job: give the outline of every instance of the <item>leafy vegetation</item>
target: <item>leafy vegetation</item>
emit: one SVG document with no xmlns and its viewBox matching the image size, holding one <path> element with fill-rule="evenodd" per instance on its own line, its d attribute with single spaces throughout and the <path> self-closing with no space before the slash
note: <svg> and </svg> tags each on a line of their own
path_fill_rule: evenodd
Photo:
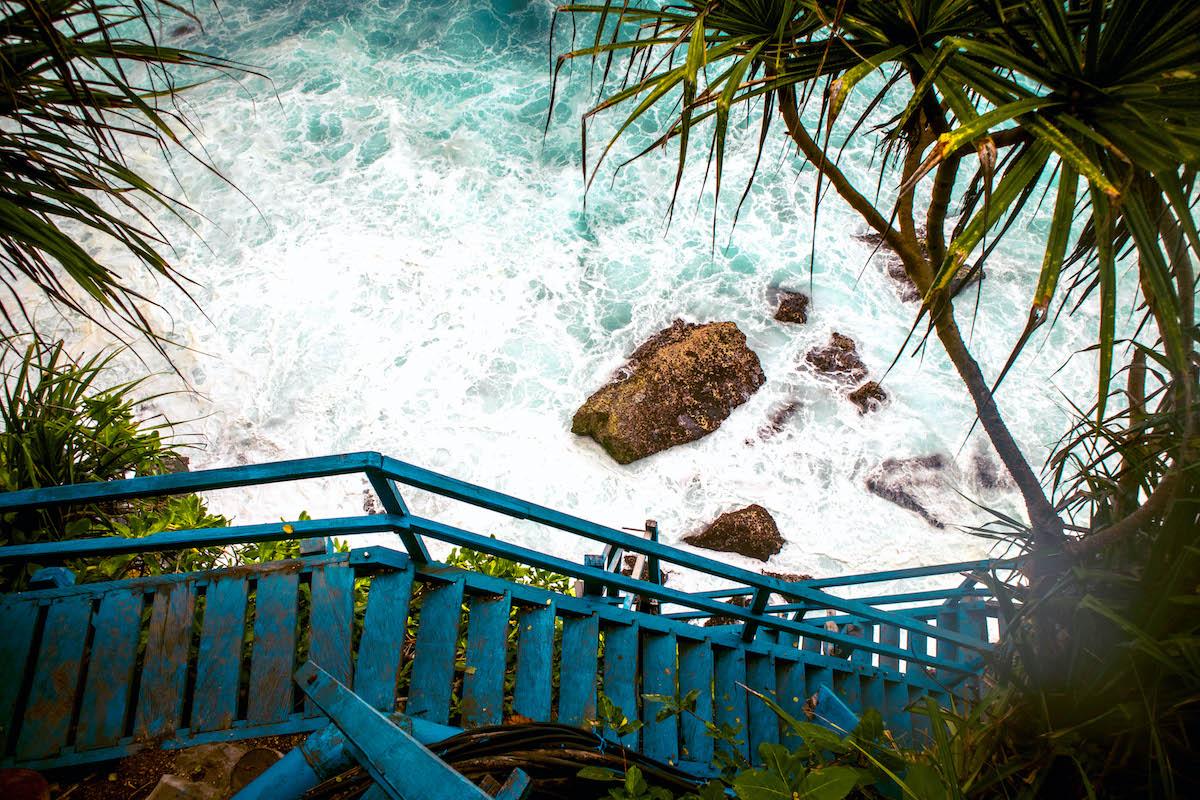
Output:
<svg viewBox="0 0 1200 800">
<path fill-rule="evenodd" d="M 30 323 L 25 304 L 32 288 L 63 309 L 107 327 L 112 323 L 138 331 L 162 349 L 146 311 L 155 300 L 139 292 L 113 264 L 101 261 L 97 248 L 80 244 L 84 233 L 115 243 L 121 252 L 185 293 L 185 281 L 164 253 L 170 244 L 156 222 L 156 213 L 165 212 L 186 222 L 187 204 L 156 184 L 126 157 L 131 144 L 168 154 L 173 149 L 209 164 L 186 144 L 194 129 L 175 96 L 188 86 L 176 83 L 179 70 L 200 74 L 242 69 L 236 64 L 199 52 L 162 45 L 158 38 L 164 27 L 197 20 L 192 9 L 168 0 L 3 0 L 0 4 L 0 190 L 0 258 L 6 296 L 0 304 L 0 319 L 13 333 Z"/>
<path fill-rule="evenodd" d="M 625 132 L 663 120 L 656 145 L 676 147 L 677 178 L 668 206 L 674 208 L 686 166 L 699 152 L 708 159 L 718 198 L 724 187 L 727 145 L 737 136 L 752 137 L 760 158 L 777 126 L 816 173 L 818 216 L 832 189 L 900 261 L 923 300 L 908 343 L 937 338 L 959 374 L 984 430 L 1023 495 L 1027 520 L 1003 518 L 982 532 L 1032 552 L 1023 575 L 1006 585 L 993 580 L 1008 631 L 987 676 L 994 688 L 967 714 L 939 710 L 933 759 L 952 797 L 1189 796 L 1200 792 L 1192 751 L 1200 720 L 1200 670 L 1195 609 L 1200 585 L 1200 418 L 1196 259 L 1200 252 L 1195 210 L 1200 144 L 1200 6 L 1186 0 L 1164 0 L 1150 8 L 1134 0 L 968 0 L 703 2 L 611 3 L 561 6 L 588 39 L 557 57 L 556 72 L 573 59 L 590 60 L 600 95 L 583 120 L 619 113 L 614 136 L 587 172 L 588 183 Z M 1005 425 L 995 394 L 1038 328 L 1082 307 L 1097 323 L 1079 349 L 1096 357 L 1099 379 L 1091 398 L 1073 398 L 1077 421 L 1056 446 L 1041 477 Z M 965 286 L 1015 228 L 1044 202 L 1050 216 L 1037 226 L 1044 254 L 1021 273 L 1029 294 L 1028 318 L 1004 366 L 985 376 L 960 328 Z M 875 128 L 879 184 L 858 185 L 838 164 L 845 145 Z M 1118 339 L 1120 319 L 1132 319 L 1134 335 Z"/>
</svg>

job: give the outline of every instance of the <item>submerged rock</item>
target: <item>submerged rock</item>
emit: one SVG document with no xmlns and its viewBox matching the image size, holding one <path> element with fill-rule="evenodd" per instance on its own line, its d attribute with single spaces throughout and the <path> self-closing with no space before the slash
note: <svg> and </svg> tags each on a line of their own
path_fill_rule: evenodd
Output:
<svg viewBox="0 0 1200 800">
<path fill-rule="evenodd" d="M 793 400 L 777 406 L 769 412 L 767 423 L 758 430 L 758 437 L 761 441 L 765 441 L 782 432 L 789 421 L 801 407 L 800 402 Z M 750 445 L 754 443 L 747 439 L 746 444 Z"/>
<path fill-rule="evenodd" d="M 810 350 L 804 358 L 817 372 L 847 383 L 854 383 L 866 377 L 868 369 L 858 354 L 854 340 L 837 332 L 832 332 L 830 344 Z"/>
<path fill-rule="evenodd" d="M 694 546 L 725 552 L 731 552 L 765 561 L 782 549 L 784 541 L 773 518 L 765 508 L 756 503 L 744 508 L 722 514 L 701 532 L 684 537 L 683 541 Z"/>
<path fill-rule="evenodd" d="M 593 394 L 573 416 L 572 433 L 593 437 L 618 463 L 626 464 L 674 446 L 697 440 L 717 429 L 737 406 L 741 405 L 766 381 L 758 357 L 746 344 L 746 337 L 733 322 L 694 324 L 676 320 L 671 326 L 655 334 L 635 351 L 617 377 Z"/>
<path fill-rule="evenodd" d="M 810 302 L 808 296 L 800 292 L 781 291 L 779 295 L 778 307 L 774 315 L 775 320 L 783 322 L 802 324 L 807 322 L 807 312 Z"/>
<path fill-rule="evenodd" d="M 1006 467 L 985 448 L 979 448 L 972 456 L 971 464 L 973 481 L 976 487 L 986 490 L 1014 490 L 1016 486 Z"/>
<path fill-rule="evenodd" d="M 913 302 L 921 300 L 921 293 L 909 277 L 900 258 L 888 245 L 881 235 L 873 231 L 856 237 L 874 248 L 878 248 L 887 275 L 895 282 L 900 299 L 905 302 Z M 972 275 L 970 266 L 965 264 L 959 268 L 951 285 L 951 295 L 956 294 L 966 286 L 982 280 L 986 277 L 982 269 L 976 270 Z M 928 257 L 923 232 L 919 232 L 922 255 Z"/>
<path fill-rule="evenodd" d="M 848 395 L 849 399 L 858 407 L 861 415 L 879 408 L 887 401 L 888 396 L 877 381 L 868 381 Z"/>
<path fill-rule="evenodd" d="M 952 462 L 948 457 L 942 454 L 932 454 L 926 456 L 903 458 L 887 458 L 867 475 L 866 488 L 872 493 L 901 507 L 918 514 L 934 527 L 940 529 L 946 525 L 928 509 L 933 502 L 930 491 L 945 485 Z"/>
</svg>

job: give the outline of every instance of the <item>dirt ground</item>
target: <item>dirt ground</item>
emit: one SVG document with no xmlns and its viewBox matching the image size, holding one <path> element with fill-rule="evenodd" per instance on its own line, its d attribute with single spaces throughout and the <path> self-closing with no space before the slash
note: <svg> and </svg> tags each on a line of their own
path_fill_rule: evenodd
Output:
<svg viewBox="0 0 1200 800">
<path fill-rule="evenodd" d="M 166 750 L 148 749 L 131 756 L 114 761 L 46 772 L 44 776 L 50 784 L 52 800 L 142 800 L 153 790 L 162 776 L 174 773 L 177 755 L 183 750 Z M 240 740 L 235 743 L 245 748 L 266 747 L 285 753 L 301 743 L 308 733 Z"/>
</svg>

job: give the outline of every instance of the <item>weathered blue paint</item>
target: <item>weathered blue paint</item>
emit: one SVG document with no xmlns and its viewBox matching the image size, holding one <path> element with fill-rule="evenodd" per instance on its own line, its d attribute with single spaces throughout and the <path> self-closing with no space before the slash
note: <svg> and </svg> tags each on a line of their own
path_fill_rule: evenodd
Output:
<svg viewBox="0 0 1200 800">
<path fill-rule="evenodd" d="M 68 587 L 74 585 L 76 581 L 75 573 L 66 567 L 58 566 L 40 568 L 29 577 L 29 588 L 34 589 L 59 588 Z"/>
<path fill-rule="evenodd" d="M 132 682 L 141 627 L 144 596 L 141 591 L 112 591 L 103 596 L 93 622 L 95 630 L 74 746 L 83 750 L 114 745 L 122 739 L 125 719 L 132 692 Z"/>
<path fill-rule="evenodd" d="M 680 750 L 680 759 L 708 763 L 712 762 L 713 755 L 713 741 L 701 720 L 711 721 L 714 717 L 714 698 L 713 689 L 715 668 L 713 648 L 710 641 L 694 642 L 679 640 L 679 692 L 684 698 L 692 691 L 698 691 L 694 714 L 685 714 L 680 720 L 681 745 Z"/>
<path fill-rule="evenodd" d="M 33 679 L 16 748 L 17 758 L 32 759 L 49 756 L 57 752 L 67 744 L 72 711 L 80 679 L 80 673 L 91 609 L 89 604 L 84 598 L 68 598 L 51 604 L 47 612 L 43 633 L 43 643 L 33 674 Z"/>
<path fill-rule="evenodd" d="M 759 746 L 765 743 L 779 744 L 780 740 L 779 720 L 775 713 L 759 698 L 752 695 L 748 697 L 747 731 L 750 756 L 753 763 L 760 763 Z M 750 653 L 746 659 L 746 686 L 758 693 L 769 697 L 774 701 L 777 697 L 774 656 Z"/>
<path fill-rule="evenodd" d="M 188 663 L 188 652 L 193 628 L 194 584 L 178 583 L 164 586 L 154 595 L 133 730 L 136 739 L 150 739 L 171 734 L 180 726 Z"/>
<path fill-rule="evenodd" d="M 231 575 L 211 582 L 207 587 L 203 627 L 198 649 L 196 678 L 190 728 L 198 732 L 229 728 L 236 718 L 248 589 L 248 581 L 244 575 Z"/>
<path fill-rule="evenodd" d="M 884 702 L 882 710 L 885 723 L 898 742 L 905 743 L 911 741 L 911 718 L 907 711 L 908 701 L 908 685 L 902 682 L 888 680 L 884 681 Z"/>
<path fill-rule="evenodd" d="M 462 710 L 466 725 L 499 721 L 509 604 L 518 608 L 514 711 L 534 720 L 550 719 L 556 618 L 564 623 L 558 718 L 585 726 L 594 716 L 597 683 L 631 718 L 640 714 L 648 729 L 626 741 L 701 771 L 712 744 L 692 717 L 653 722 L 654 703 L 640 703 L 635 690 L 674 695 L 701 688 L 697 713 L 733 727 L 747 725 L 745 751 L 779 736 L 770 710 L 735 684 L 743 680 L 790 706 L 820 683 L 837 686 L 851 706 L 878 704 L 895 730 L 905 731 L 905 699 L 933 692 L 948 702 L 947 688 L 967 696 L 987 648 L 988 590 L 978 585 L 977 573 L 1015 568 L 1018 560 L 972 562 L 797 582 L 780 581 L 632 535 L 369 452 L 343 456 L 0 495 L 0 510 L 89 500 L 137 497 L 350 473 L 366 475 L 385 509 L 378 515 L 162 533 L 134 541 L 117 537 L 0 547 L 0 562 L 51 562 L 61 558 L 287 539 L 314 539 L 377 531 L 393 532 L 411 556 L 385 546 L 233 570 L 44 589 L 1 600 L 8 629 L 0 645 L 0 714 L 0 763 L 14 763 L 12 734 L 22 727 L 29 742 L 53 740 L 28 723 L 30 706 L 48 696 L 40 665 L 73 656 L 37 629 L 62 604 L 78 604 L 85 638 L 92 607 L 96 631 L 85 676 L 78 664 L 68 704 L 80 708 L 78 724 L 60 744 L 17 749 L 16 762 L 54 766 L 132 752 L 153 734 L 167 747 L 277 732 L 309 730 L 322 723 L 295 712 L 294 692 L 286 677 L 296 656 L 298 583 L 310 574 L 309 656 L 376 709 L 392 710 L 397 695 L 407 695 L 409 709 L 430 719 L 448 719 L 457 634 L 464 596 L 470 605 Z M 601 542 L 608 557 L 583 565 L 413 515 L 405 505 L 396 484 L 412 486 Z M 579 578 L 594 591 L 591 597 L 561 595 L 429 562 L 424 536 Z M 743 584 L 728 591 L 689 593 L 614 572 L 624 552 L 641 553 L 652 566 L 665 562 Z M 826 587 L 972 572 L 957 588 L 847 599 L 824 593 Z M 414 579 L 429 586 L 419 618 L 411 686 L 396 686 Z M 256 585 L 247 720 L 235 720 L 248 585 Z M 370 577 L 367 610 L 357 660 L 350 651 L 354 578 Z M 142 675 L 133 675 L 143 595 L 152 599 Z M 633 596 L 686 609 L 663 618 L 622 605 Z M 201 631 L 193 686 L 186 686 L 191 631 Z M 739 621 L 734 625 L 701 629 L 686 622 L 718 614 Z M 822 642 L 853 653 L 847 660 L 823 654 Z M 130 702 L 135 702 L 133 738 L 122 730 Z M 722 601 L 740 595 L 755 598 L 748 609 Z M 603 668 L 596 659 L 601 629 L 606 643 Z M 141 685 L 136 700 L 128 695 L 135 680 Z M 769 606 L 773 593 L 789 601 Z M 866 636 L 849 635 L 851 623 Z M 844 629 L 825 630 L 829 619 Z"/>
<path fill-rule="evenodd" d="M 0 755 L 8 753 L 21 721 L 17 716 L 19 695 L 29 659 L 38 616 L 38 603 L 11 596 L 0 596 L 0 619 L 4 620 L 5 632 L 0 638 Z"/>
<path fill-rule="evenodd" d="M 352 677 L 351 637 L 352 633 L 354 571 L 347 565 L 331 565 L 313 569 L 311 575 L 310 642 L 310 659 L 343 685 L 350 685 Z M 310 702 L 305 705 L 307 715 L 316 716 L 320 711 Z"/>
<path fill-rule="evenodd" d="M 721 744 L 748 759 L 749 753 L 747 732 L 748 709 L 745 687 L 746 681 L 746 654 L 744 648 L 719 646 L 714 648 L 714 715 L 717 726 L 727 726 L 731 730 L 737 730 L 737 744 Z"/>
<path fill-rule="evenodd" d="M 555 622 L 555 611 L 552 600 L 546 599 L 545 604 L 522 608 L 517 615 L 518 636 L 516 670 L 513 704 L 514 713 L 533 720 L 549 720 L 551 715 L 552 666 L 554 646 Z"/>
<path fill-rule="evenodd" d="M 413 570 L 407 567 L 400 571 L 383 573 L 373 576 L 371 580 L 359 649 L 353 686 L 356 693 L 372 706 L 382 711 L 390 711 L 395 707 L 398 677 L 400 670 L 413 581 Z"/>
<path fill-rule="evenodd" d="M 804 719 L 803 707 L 807 697 L 806 691 L 805 668 L 801 663 L 778 659 L 775 664 L 776 678 L 776 700 L 783 709 L 795 719 Z M 790 748 L 798 746 L 801 740 L 791 729 L 789 725 L 780 720 L 781 743 Z"/>
<path fill-rule="evenodd" d="M 851 709 L 837 694 L 826 685 L 821 685 L 816 693 L 817 701 L 814 708 L 814 720 L 834 730 L 844 734 L 852 731 L 858 726 L 859 718 Z"/>
<path fill-rule="evenodd" d="M 286 720 L 292 711 L 293 701 L 291 674 L 294 663 L 297 631 L 298 572 L 268 574 L 257 582 L 251 653 L 250 688 L 248 695 L 247 720 L 259 724 Z"/>
<path fill-rule="evenodd" d="M 499 725 L 503 717 L 504 681 L 507 653 L 507 639 L 511 602 L 509 594 L 498 597 L 472 596 L 469 603 L 465 675 L 464 673 L 461 708 L 464 726 Z"/>
<path fill-rule="evenodd" d="M 561 723 L 583 727 L 596 718 L 596 697 L 599 641 L 599 617 L 593 613 L 585 616 L 568 616 L 563 618 L 561 662 L 557 719 Z"/>
<path fill-rule="evenodd" d="M 307 696 L 313 700 L 345 736 L 347 747 L 386 795 L 394 800 L 488 800 L 487 795 L 434 755 L 418 741 L 310 661 L 296 673 L 296 679 Z"/>
<path fill-rule="evenodd" d="M 639 707 L 637 693 L 639 637 L 639 627 L 636 622 L 631 624 L 612 624 L 604 627 L 604 657 L 602 690 L 612 703 L 618 707 L 629 720 L 639 720 Z M 639 735 L 637 731 L 619 737 L 607 726 L 603 735 L 635 750 L 638 746 Z"/>
<path fill-rule="evenodd" d="M 463 597 L 463 584 L 460 579 L 446 584 L 432 587 L 425 596 L 420 613 L 410 691 L 405 711 L 410 716 L 444 724 L 448 722 L 454 672 L 455 652 L 461 621 L 461 609 Z"/>
<path fill-rule="evenodd" d="M 680 761 L 679 744 L 679 722 L 677 714 L 662 720 L 655 718 L 663 705 L 646 697 L 652 694 L 679 697 L 677 682 L 677 639 L 672 633 L 662 634 L 643 630 L 641 652 L 643 705 L 642 751 L 653 758 L 674 763 Z"/>
</svg>

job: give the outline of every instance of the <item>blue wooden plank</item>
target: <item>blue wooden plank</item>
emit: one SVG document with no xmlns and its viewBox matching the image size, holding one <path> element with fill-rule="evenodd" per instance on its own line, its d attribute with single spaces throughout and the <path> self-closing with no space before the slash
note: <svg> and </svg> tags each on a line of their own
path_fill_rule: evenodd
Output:
<svg viewBox="0 0 1200 800">
<path fill-rule="evenodd" d="M 662 704 L 646 697 L 653 694 L 675 697 L 678 692 L 676 679 L 677 671 L 677 653 L 676 638 L 673 633 L 662 634 L 642 630 L 641 665 L 644 715 L 643 720 L 645 724 L 642 730 L 642 752 L 650 757 L 671 763 L 679 762 L 679 721 L 677 716 L 670 716 L 660 722 L 656 718 Z"/>
<path fill-rule="evenodd" d="M 823 650 L 823 642 L 818 638 L 805 634 L 801 644 L 801 649 L 807 652 L 821 653 Z"/>
<path fill-rule="evenodd" d="M 886 680 L 884 691 L 884 718 L 887 726 L 896 740 L 903 744 L 911 741 L 912 720 L 907 710 L 909 700 L 908 695 L 908 687 L 904 682 Z"/>
<path fill-rule="evenodd" d="M 232 726 L 237 714 L 240 675 L 242 663 L 242 644 L 245 632 L 245 620 L 248 592 L 248 582 L 246 576 L 234 574 L 219 577 L 207 586 L 202 631 L 198 649 L 196 678 L 190 723 L 191 729 L 198 732 L 227 729 Z"/>
<path fill-rule="evenodd" d="M 762 743 L 780 743 L 780 733 L 777 715 L 760 699 L 751 695 L 748 700 L 748 741 L 752 763 L 762 763 L 758 750 Z M 748 653 L 746 659 L 747 687 L 776 700 L 777 696 L 776 681 L 774 671 L 773 656 L 755 653 Z"/>
<path fill-rule="evenodd" d="M 878 629 L 879 643 L 899 649 L 900 641 L 900 629 L 893 625 L 879 625 Z M 889 668 L 895 670 L 899 670 L 899 659 L 893 656 L 880 654 L 879 659 L 879 666 Z"/>
<path fill-rule="evenodd" d="M 805 669 L 804 664 L 777 657 L 776 662 L 776 681 L 777 701 L 784 710 L 794 718 L 804 720 L 803 708 L 807 697 Z M 800 737 L 792 731 L 789 725 L 780 719 L 781 743 L 790 748 L 797 748 L 801 743 Z"/>
<path fill-rule="evenodd" d="M 713 740 L 702 721 L 712 721 L 714 717 L 714 657 L 713 648 L 709 640 L 699 642 L 689 641 L 680 643 L 679 666 L 679 694 L 684 697 L 694 690 L 698 692 L 694 715 L 686 713 L 680 720 L 680 732 L 681 736 L 680 755 L 682 759 L 709 765 L 713 757 Z"/>
<path fill-rule="evenodd" d="M 810 697 L 817 693 L 822 685 L 832 689 L 834 684 L 833 675 L 833 669 L 813 664 L 807 664 L 805 667 L 805 675 L 806 695 Z"/>
<path fill-rule="evenodd" d="M 366 611 L 355 670 L 354 692 L 376 709 L 391 711 L 395 707 L 398 679 L 408 618 L 414 570 L 408 569 L 376 575 L 371 578 Z"/>
<path fill-rule="evenodd" d="M 940 632 L 957 632 L 960 624 L 960 613 L 956 608 L 938 613 L 937 618 L 937 627 Z M 936 654 L 938 658 L 948 662 L 958 661 L 960 657 L 959 649 L 952 641 L 939 637 L 936 643 Z M 934 679 L 940 682 L 948 682 L 954 674 L 948 670 L 938 669 Z"/>
<path fill-rule="evenodd" d="M 926 689 L 910 685 L 908 687 L 910 707 L 910 717 L 913 733 L 913 746 L 920 748 L 931 742 L 931 721 L 926 713 L 917 713 L 916 708 L 925 709 L 925 698 L 928 693 Z"/>
<path fill-rule="evenodd" d="M 637 692 L 639 629 L 637 623 L 629 624 L 615 624 L 605 628 L 604 641 L 603 691 L 612 703 L 621 709 L 622 714 L 632 721 L 640 719 Z M 635 750 L 638 745 L 639 735 L 636 731 L 619 738 L 611 729 L 605 728 L 605 736 Z"/>
<path fill-rule="evenodd" d="M 103 595 L 93 622 L 95 630 L 76 735 L 76 748 L 84 749 L 117 745 L 124 732 L 124 725 L 132 693 L 132 683 L 141 629 L 144 595 L 141 590 L 112 590 Z"/>
<path fill-rule="evenodd" d="M 148 739 L 172 733 L 180 725 L 188 662 L 188 653 L 193 627 L 194 597 L 194 584 L 180 583 L 162 587 L 154 596 L 144 655 L 139 692 L 133 731 L 135 738 Z"/>
<path fill-rule="evenodd" d="M 504 679 L 507 660 L 507 640 L 511 601 L 508 595 L 497 597 L 471 596 L 469 604 L 466 663 L 463 685 L 461 709 L 464 726 L 494 725 L 503 722 Z"/>
<path fill-rule="evenodd" d="M 858 664 L 871 665 L 873 660 L 873 653 L 871 649 L 874 642 L 874 627 L 871 623 L 858 620 L 849 633 L 862 642 L 863 646 L 854 649 L 850 656 L 850 662 Z"/>
<path fill-rule="evenodd" d="M 344 565 L 330 565 L 313 568 L 311 575 L 310 640 L 309 659 L 341 684 L 349 686 L 352 676 L 351 639 L 352 635 L 354 572 L 351 567 Z M 305 712 L 307 716 L 316 716 L 320 713 L 315 704 L 306 701 Z"/>
<path fill-rule="evenodd" d="M 296 679 L 305 692 L 342 732 L 352 753 L 387 797 L 399 800 L 490 800 L 486 794 L 383 715 L 309 661 L 297 672 Z"/>
<path fill-rule="evenodd" d="M 463 582 L 457 580 L 433 588 L 425 596 L 420 610 L 410 691 L 405 712 L 412 716 L 443 724 L 448 722 L 452 694 L 456 648 L 461 621 L 461 611 L 463 596 Z"/>
<path fill-rule="evenodd" d="M 0 619 L 4 619 L 5 633 L 0 638 L 0 755 L 7 754 L 12 736 L 19 726 L 19 720 L 14 719 L 18 704 L 18 695 L 23 684 L 38 615 L 38 605 L 36 601 L 23 600 L 12 596 L 0 596 Z"/>
<path fill-rule="evenodd" d="M 559 694 L 557 720 L 561 723 L 585 728 L 596 716 L 596 696 L 599 638 L 599 618 L 595 613 L 584 617 L 569 616 L 563 617 L 562 650 L 559 675 Z"/>
<path fill-rule="evenodd" d="M 72 712 L 80 681 L 80 674 L 91 610 L 90 598 L 77 596 L 52 603 L 48 608 L 40 647 L 16 748 L 17 760 L 28 760 L 53 755 L 67 744 Z"/>
<path fill-rule="evenodd" d="M 833 689 L 852 711 L 859 715 L 862 711 L 862 690 L 859 672 L 848 670 L 834 670 L 834 676 Z"/>
<path fill-rule="evenodd" d="M 862 688 L 862 704 L 863 710 L 874 709 L 879 712 L 882 717 L 887 711 L 885 697 L 884 679 L 877 675 L 862 678 L 861 682 Z"/>
<path fill-rule="evenodd" d="M 295 572 L 272 574 L 259 579 L 256 592 L 247 711 L 247 719 L 252 725 L 283 721 L 291 714 L 293 691 L 291 677 L 296 657 L 298 586 L 298 576 Z"/>
<path fill-rule="evenodd" d="M 515 713 L 534 721 L 551 721 L 552 672 L 555 625 L 555 610 L 553 604 L 543 606 L 524 608 L 517 613 L 518 638 L 513 707 Z"/>
<path fill-rule="evenodd" d="M 748 759 L 749 751 L 747 732 L 747 694 L 743 687 L 746 682 L 746 663 L 745 652 L 740 648 L 716 647 L 714 657 L 714 694 L 715 720 L 718 726 L 727 726 L 732 730 L 738 730 L 736 737 L 738 744 L 723 743 L 721 746 Z"/>
</svg>

